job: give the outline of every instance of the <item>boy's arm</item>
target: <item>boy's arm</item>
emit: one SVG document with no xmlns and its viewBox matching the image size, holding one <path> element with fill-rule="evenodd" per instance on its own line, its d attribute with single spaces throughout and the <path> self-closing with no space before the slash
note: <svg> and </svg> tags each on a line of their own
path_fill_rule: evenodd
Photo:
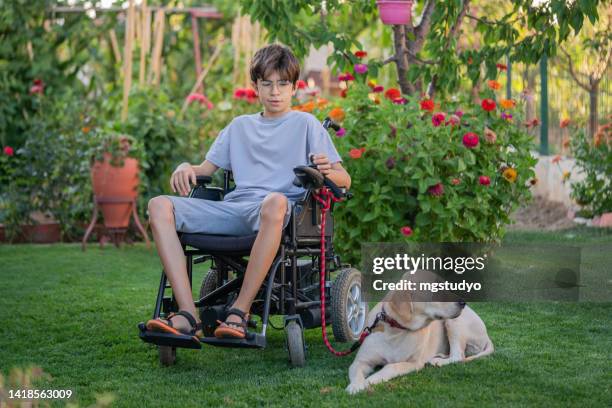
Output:
<svg viewBox="0 0 612 408">
<path fill-rule="evenodd" d="M 188 195 L 191 188 L 190 183 L 196 186 L 196 176 L 212 176 L 219 167 L 218 167 L 206 159 L 199 165 L 192 165 L 186 162 L 180 164 L 173 173 L 170 180 L 170 184 L 173 192 L 178 192 L 184 196 Z"/>
</svg>

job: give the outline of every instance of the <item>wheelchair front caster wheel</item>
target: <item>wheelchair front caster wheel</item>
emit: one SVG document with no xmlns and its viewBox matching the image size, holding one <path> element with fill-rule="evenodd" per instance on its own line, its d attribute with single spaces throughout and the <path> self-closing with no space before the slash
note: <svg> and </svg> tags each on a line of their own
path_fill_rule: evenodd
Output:
<svg viewBox="0 0 612 408">
<path fill-rule="evenodd" d="M 333 283 L 331 299 L 331 311 L 332 327 L 335 340 L 339 342 L 355 341 L 359 339 L 361 333 L 365 327 L 368 310 L 368 305 L 363 300 L 361 284 L 361 272 L 354 268 L 347 268 L 340 271 Z"/>
<path fill-rule="evenodd" d="M 161 366 L 170 366 L 175 364 L 176 360 L 176 347 L 166 346 L 159 346 L 159 358 Z"/>
<path fill-rule="evenodd" d="M 300 325 L 294 321 L 290 321 L 285 328 L 288 353 L 290 362 L 292 367 L 303 367 L 305 364 L 305 348 L 303 331 Z"/>
</svg>

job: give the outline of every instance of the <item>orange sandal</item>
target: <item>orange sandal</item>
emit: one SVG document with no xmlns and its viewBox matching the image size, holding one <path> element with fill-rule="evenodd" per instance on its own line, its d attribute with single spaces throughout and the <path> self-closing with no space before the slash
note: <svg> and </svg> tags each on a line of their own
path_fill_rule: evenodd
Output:
<svg viewBox="0 0 612 408">
<path fill-rule="evenodd" d="M 191 313 L 183 310 L 176 313 L 170 313 L 165 319 L 161 318 L 153 319 L 146 322 L 146 328 L 151 331 L 158 332 L 167 333 L 179 336 L 184 335 L 190 335 L 199 342 L 198 336 L 202 336 L 202 327 L 201 323 L 198 323 Z M 191 326 L 190 331 L 181 331 L 173 327 L 173 322 L 169 319 L 178 315 L 185 317 Z"/>
<path fill-rule="evenodd" d="M 247 334 L 247 326 L 248 314 L 236 308 L 233 308 L 228 310 L 226 318 L 231 315 L 235 315 L 241 318 L 241 322 L 226 322 L 216 321 L 219 325 L 214 333 L 215 337 L 220 338 L 242 339 L 246 338 Z"/>
</svg>

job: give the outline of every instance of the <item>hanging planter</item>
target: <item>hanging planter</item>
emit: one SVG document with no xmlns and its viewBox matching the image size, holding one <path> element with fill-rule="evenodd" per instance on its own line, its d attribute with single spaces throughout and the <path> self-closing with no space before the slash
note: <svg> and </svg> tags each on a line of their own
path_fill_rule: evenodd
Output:
<svg viewBox="0 0 612 408">
<path fill-rule="evenodd" d="M 378 0 L 376 4 L 378 5 L 379 15 L 383 23 L 387 25 L 405 25 L 410 23 L 411 19 L 413 0 Z"/>
</svg>

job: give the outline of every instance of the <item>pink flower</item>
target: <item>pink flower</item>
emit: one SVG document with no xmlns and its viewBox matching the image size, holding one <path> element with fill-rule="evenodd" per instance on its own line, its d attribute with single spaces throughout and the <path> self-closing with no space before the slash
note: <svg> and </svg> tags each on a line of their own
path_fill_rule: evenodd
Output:
<svg viewBox="0 0 612 408">
<path fill-rule="evenodd" d="M 43 81 L 42 80 L 37 78 L 33 80 L 33 87 L 32 85 L 29 91 L 30 95 L 39 94 L 43 94 L 44 92 L 45 85 Z"/>
<path fill-rule="evenodd" d="M 412 235 L 413 231 L 409 226 L 404 226 L 400 228 L 402 234 L 407 237 Z"/>
<path fill-rule="evenodd" d="M 460 120 L 461 120 L 459 116 L 455 114 L 454 114 L 452 115 L 451 115 L 448 122 L 447 123 L 453 126 L 458 125 L 460 124 Z"/>
<path fill-rule="evenodd" d="M 368 66 L 365 64 L 355 64 L 354 69 L 354 71 L 358 74 L 363 74 L 367 73 L 368 69 Z"/>
<path fill-rule="evenodd" d="M 13 156 L 14 154 L 14 150 L 13 148 L 9 146 L 5 146 L 3 150 L 3 153 L 8 156 Z"/>
<path fill-rule="evenodd" d="M 408 102 L 406 98 L 400 97 L 402 98 L 397 98 L 393 100 L 394 105 L 395 104 L 402 105 L 408 104 L 406 103 Z"/>
<path fill-rule="evenodd" d="M 444 187 L 443 187 L 442 183 L 437 183 L 436 185 L 429 187 L 428 191 L 430 195 L 435 196 L 439 196 L 443 195 L 444 191 Z"/>
<path fill-rule="evenodd" d="M 501 118 L 508 121 L 511 121 L 513 117 L 512 114 L 506 113 L 507 112 L 502 112 L 501 114 Z"/>
<path fill-rule="evenodd" d="M 461 180 L 458 178 L 454 178 L 451 180 L 451 184 L 456 185 L 460 184 Z"/>
<path fill-rule="evenodd" d="M 432 122 L 433 126 L 437 127 L 441 125 L 444 122 L 445 118 L 445 114 L 441 112 L 438 112 L 432 116 Z"/>
<path fill-rule="evenodd" d="M 379 93 L 384 91 L 384 87 L 380 85 L 375 86 L 372 90 L 375 93 Z"/>
<path fill-rule="evenodd" d="M 338 137 L 342 137 L 345 136 L 346 132 L 346 129 L 345 128 L 341 128 L 336 132 L 336 136 Z"/>
<path fill-rule="evenodd" d="M 307 83 L 306 82 L 302 80 L 298 80 L 296 84 L 298 90 L 299 89 L 305 89 L 307 87 Z"/>
<path fill-rule="evenodd" d="M 479 178 L 479 184 L 486 186 L 490 185 L 490 178 L 487 176 L 481 175 Z"/>
<path fill-rule="evenodd" d="M 496 142 L 497 138 L 496 133 L 490 129 L 485 127 L 485 129 L 484 133 L 485 139 L 489 144 L 493 144 Z"/>
<path fill-rule="evenodd" d="M 464 114 L 461 110 L 457 110 L 455 113 L 455 115 L 459 117 L 460 119 Z"/>
<path fill-rule="evenodd" d="M 473 148 L 477 146 L 479 142 L 479 138 L 478 137 L 475 133 L 469 132 L 463 136 L 463 144 L 468 148 Z"/>
</svg>

